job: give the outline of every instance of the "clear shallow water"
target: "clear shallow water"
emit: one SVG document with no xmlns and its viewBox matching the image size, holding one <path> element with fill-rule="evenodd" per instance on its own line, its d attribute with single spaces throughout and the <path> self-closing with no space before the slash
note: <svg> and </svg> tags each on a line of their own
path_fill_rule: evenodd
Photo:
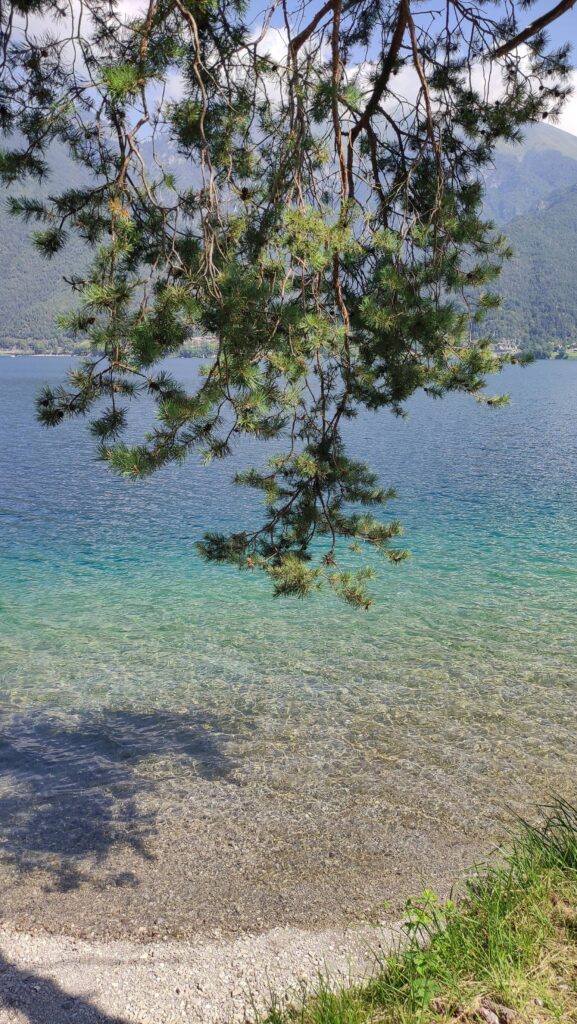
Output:
<svg viewBox="0 0 577 1024">
<path fill-rule="evenodd" d="M 265 580 L 200 563 L 193 546 L 206 527 L 235 527 L 250 515 L 253 496 L 229 484 L 231 465 L 170 467 L 142 485 L 117 480 L 88 457 L 92 442 L 68 426 L 46 433 L 33 420 L 33 397 L 40 383 L 62 377 L 66 359 L 23 358 L 0 360 L 0 840 L 3 868 L 14 884 L 14 916 L 26 902 L 26 921 L 40 919 L 34 886 L 56 891 L 67 916 L 66 899 L 114 885 L 125 923 L 145 905 L 182 929 L 186 914 L 243 926 L 274 919 L 301 920 L 296 904 L 313 903 L 312 920 L 330 918 L 329 903 L 357 917 L 395 889 L 394 873 L 410 888 L 416 869 L 423 874 L 441 845 L 447 871 L 495 836 L 495 825 L 556 790 L 572 796 L 577 758 L 575 613 L 577 609 L 577 362 L 550 362 L 506 371 L 497 387 L 514 395 L 511 407 L 492 411 L 457 396 L 441 403 L 417 397 L 406 421 L 366 414 L 351 425 L 350 443 L 400 494 L 390 512 L 402 519 L 413 560 L 398 567 L 381 566 L 370 613 L 355 612 L 327 594 L 306 602 L 273 600 Z M 192 361 L 178 360 L 172 368 L 184 381 L 196 372 Z M 239 454 L 239 463 L 263 454 L 257 445 Z"/>
</svg>

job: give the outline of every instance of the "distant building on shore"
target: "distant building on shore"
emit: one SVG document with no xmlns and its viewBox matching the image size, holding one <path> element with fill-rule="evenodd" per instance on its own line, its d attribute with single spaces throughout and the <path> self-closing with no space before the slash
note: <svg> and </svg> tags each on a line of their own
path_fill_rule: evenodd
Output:
<svg viewBox="0 0 577 1024">
<path fill-rule="evenodd" d="M 493 350 L 496 355 L 516 355 L 520 350 L 519 346 L 516 341 L 510 338 L 502 338 L 493 346 Z"/>
</svg>

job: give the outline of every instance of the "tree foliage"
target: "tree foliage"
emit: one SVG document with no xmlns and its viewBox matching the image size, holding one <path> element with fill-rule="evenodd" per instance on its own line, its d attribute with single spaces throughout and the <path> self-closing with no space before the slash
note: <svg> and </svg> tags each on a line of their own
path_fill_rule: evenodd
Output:
<svg viewBox="0 0 577 1024">
<path fill-rule="evenodd" d="M 499 365 L 474 326 L 493 303 L 487 287 L 496 276 L 507 246 L 482 217 L 480 175 L 499 139 L 516 139 L 524 122 L 555 115 L 567 91 L 568 50 L 549 51 L 542 31 L 519 50 L 514 43 L 527 2 L 484 5 L 447 0 L 426 8 L 414 0 L 306 0 L 247 9 L 241 0 L 152 0 L 138 13 L 112 0 L 18 0 L 2 8 L 0 121 L 9 141 L 0 155 L 0 173 L 7 184 L 48 175 L 50 144 L 62 143 L 88 174 L 87 185 L 12 203 L 13 211 L 37 223 L 34 244 L 48 259 L 77 234 L 95 250 L 90 272 L 71 278 L 77 306 L 63 321 L 67 330 L 89 338 L 94 351 L 59 388 L 44 391 L 37 402 L 40 419 L 50 427 L 69 417 L 88 416 L 103 459 L 123 476 L 140 478 L 198 448 L 207 460 L 226 457 L 243 434 L 283 441 L 265 469 L 250 469 L 237 482 L 261 491 L 266 513 L 250 532 L 208 535 L 200 547 L 206 558 L 267 571 L 278 594 L 306 595 L 326 582 L 348 602 L 366 607 L 369 568 L 350 569 L 340 561 L 343 545 L 380 551 L 394 562 L 405 556 L 393 543 L 400 524 L 383 521 L 378 510 L 390 497 L 368 467 L 347 456 L 342 427 L 361 406 L 400 413 L 417 388 L 439 397 L 454 390 L 481 396 L 485 376 Z M 196 390 L 189 394 L 158 363 L 181 348 L 194 330 L 218 337 L 218 348 Z M 145 394 L 156 404 L 156 426 L 138 445 L 124 440 L 129 404 Z M 175 173 L 170 156 L 176 149 L 188 171 Z"/>
</svg>

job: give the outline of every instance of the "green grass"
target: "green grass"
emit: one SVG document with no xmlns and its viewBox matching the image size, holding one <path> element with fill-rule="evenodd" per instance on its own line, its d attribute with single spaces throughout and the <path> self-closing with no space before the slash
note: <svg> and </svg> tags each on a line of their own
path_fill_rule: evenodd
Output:
<svg viewBox="0 0 577 1024">
<path fill-rule="evenodd" d="M 508 847 L 491 867 L 476 870 L 469 879 L 462 899 L 441 904 L 430 890 L 408 903 L 403 943 L 380 964 L 372 980 L 346 989 L 333 989 L 328 982 L 302 1006 L 286 1010 L 274 1005 L 259 1024 L 431 1024 L 435 1022 L 511 1024 L 569 1024 L 577 1021 L 577 809 L 562 800 L 546 810 L 543 823 L 539 828 L 522 822 Z"/>
</svg>

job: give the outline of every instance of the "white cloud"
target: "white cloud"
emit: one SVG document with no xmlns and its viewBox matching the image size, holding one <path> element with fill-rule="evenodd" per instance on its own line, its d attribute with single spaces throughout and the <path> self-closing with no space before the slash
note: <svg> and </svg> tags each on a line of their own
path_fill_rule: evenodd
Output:
<svg viewBox="0 0 577 1024">
<path fill-rule="evenodd" d="M 254 40 L 259 40 L 258 49 L 261 54 L 265 54 L 278 64 L 286 64 L 288 45 L 288 38 L 285 28 L 275 28 L 269 26 L 263 33 L 262 30 L 256 30 L 253 35 Z"/>
<path fill-rule="evenodd" d="M 577 70 L 572 73 L 572 83 L 575 91 L 569 98 L 565 105 L 557 125 L 561 129 L 574 135 L 577 135 Z"/>
</svg>

